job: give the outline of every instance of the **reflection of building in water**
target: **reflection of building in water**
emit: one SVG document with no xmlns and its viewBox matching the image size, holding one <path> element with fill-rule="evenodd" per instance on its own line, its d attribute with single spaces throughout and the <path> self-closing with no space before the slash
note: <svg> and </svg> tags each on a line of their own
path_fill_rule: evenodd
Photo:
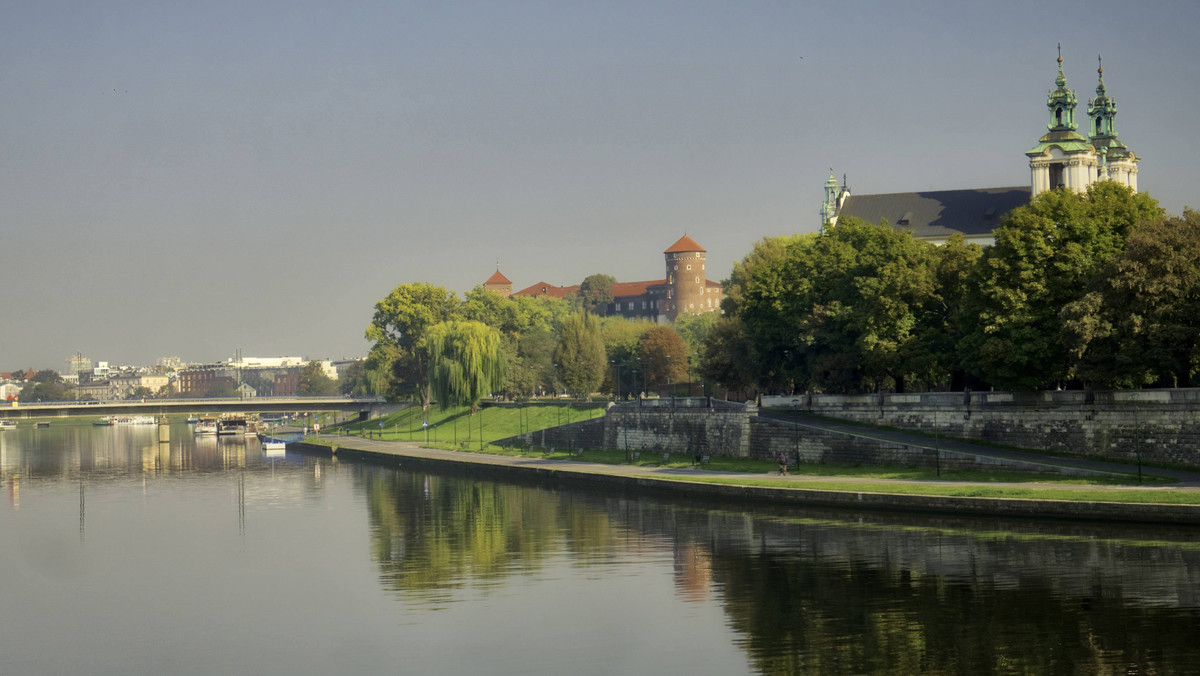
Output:
<svg viewBox="0 0 1200 676">
<path fill-rule="evenodd" d="M 707 548 L 693 542 L 676 540 L 674 550 L 674 578 L 676 590 L 684 601 L 699 602 L 708 600 L 711 591 L 712 575 L 712 557 Z"/>
</svg>

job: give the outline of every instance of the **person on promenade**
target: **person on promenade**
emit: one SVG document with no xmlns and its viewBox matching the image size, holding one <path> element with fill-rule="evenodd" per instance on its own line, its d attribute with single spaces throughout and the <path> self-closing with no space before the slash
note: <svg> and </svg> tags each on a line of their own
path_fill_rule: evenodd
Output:
<svg viewBox="0 0 1200 676">
<path fill-rule="evenodd" d="M 777 461 L 780 475 L 788 475 L 787 465 L 787 461 L 785 456 L 781 451 L 777 456 Z"/>
</svg>

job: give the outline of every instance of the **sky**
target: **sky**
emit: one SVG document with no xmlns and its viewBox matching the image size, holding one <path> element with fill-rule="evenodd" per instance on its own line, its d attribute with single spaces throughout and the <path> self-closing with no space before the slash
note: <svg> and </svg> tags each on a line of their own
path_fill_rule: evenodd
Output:
<svg viewBox="0 0 1200 676">
<path fill-rule="evenodd" d="M 569 286 L 596 272 L 629 282 L 663 277 L 663 251 L 686 233 L 707 249 L 709 278 L 723 279 L 759 238 L 818 230 L 823 187 L 831 168 L 856 194 L 1029 185 L 1028 151 L 1045 131 L 1059 42 L 1081 121 L 1096 85 L 1097 55 L 1103 55 L 1105 85 L 1117 104 L 1119 137 L 1141 158 L 1139 185 L 1173 215 L 1200 201 L 1195 182 L 1200 103 L 1200 2 L 959 2 L 656 1 L 454 2 L 265 0 L 218 2 L 0 0 L 0 253 L 0 371 L 27 367 L 63 370 L 74 353 L 116 364 L 149 364 L 166 355 L 200 363 L 243 356 L 363 357 L 374 304 L 399 284 L 423 280 L 462 293 L 500 269 L 518 289 L 540 281 Z"/>
</svg>

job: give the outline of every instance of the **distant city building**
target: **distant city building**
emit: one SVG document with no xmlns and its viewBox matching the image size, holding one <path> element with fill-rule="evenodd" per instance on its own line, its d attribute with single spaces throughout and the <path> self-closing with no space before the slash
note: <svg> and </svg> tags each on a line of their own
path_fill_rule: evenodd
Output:
<svg viewBox="0 0 1200 676">
<path fill-rule="evenodd" d="M 1028 186 L 853 195 L 844 178 L 840 187 L 832 171 L 825 184 L 825 198 L 820 213 L 822 225 L 835 225 L 840 217 L 852 216 L 870 223 L 886 222 L 897 230 L 910 230 L 916 238 L 940 244 L 959 232 L 969 241 L 987 245 L 994 243 L 992 232 L 1006 214 L 1042 192 L 1062 188 L 1083 192 L 1094 182 L 1111 180 L 1137 191 L 1138 158 L 1117 137 L 1115 100 L 1108 96 L 1104 82 L 1102 64 L 1098 69 L 1097 97 L 1088 101 L 1089 133 L 1086 137 L 1079 132 L 1075 120 L 1076 94 L 1066 86 L 1060 50 L 1055 88 L 1049 92 L 1047 102 L 1050 118 L 1047 132 L 1028 153 L 1031 179 Z"/>
<path fill-rule="evenodd" d="M 689 313 L 696 314 L 719 311 L 723 293 L 720 283 L 706 279 L 706 250 L 691 238 L 685 235 L 663 252 L 665 259 L 665 278 L 653 280 L 630 282 L 617 282 L 612 285 L 614 300 L 598 314 L 650 319 L 663 323 L 673 323 L 679 316 Z M 557 286 L 544 282 L 539 282 L 512 293 L 512 282 L 498 270 L 484 284 L 484 288 L 508 296 L 520 296 L 562 298 L 579 292 L 580 285 Z"/>
<path fill-rule="evenodd" d="M 85 374 L 85 378 L 91 378 L 93 368 L 91 359 L 84 356 L 78 352 L 67 360 L 67 369 L 65 373 L 77 376 L 81 374 Z"/>
</svg>

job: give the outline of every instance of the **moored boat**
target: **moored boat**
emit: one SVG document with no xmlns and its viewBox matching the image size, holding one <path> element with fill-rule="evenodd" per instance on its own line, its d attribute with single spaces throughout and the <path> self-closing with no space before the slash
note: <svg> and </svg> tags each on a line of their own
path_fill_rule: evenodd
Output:
<svg viewBox="0 0 1200 676">
<path fill-rule="evenodd" d="M 200 418 L 198 422 L 195 425 L 193 431 L 195 435 L 216 435 L 218 431 L 218 423 L 216 418 Z"/>
<path fill-rule="evenodd" d="M 14 421 L 7 419 L 0 419 L 0 430 L 16 429 L 17 423 Z"/>
</svg>

